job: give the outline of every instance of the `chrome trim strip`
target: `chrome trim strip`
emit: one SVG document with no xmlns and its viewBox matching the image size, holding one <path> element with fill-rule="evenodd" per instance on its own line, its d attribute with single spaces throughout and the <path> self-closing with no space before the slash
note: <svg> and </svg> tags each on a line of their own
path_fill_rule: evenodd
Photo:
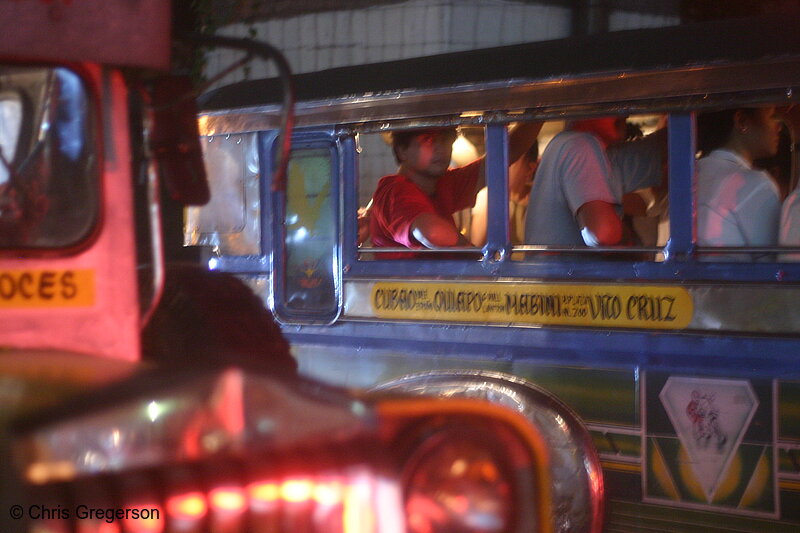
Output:
<svg viewBox="0 0 800 533">
<path fill-rule="evenodd" d="M 458 115 L 466 111 L 535 110 L 536 117 L 563 119 L 566 114 L 585 114 L 588 110 L 580 107 L 602 105 L 620 112 L 652 111 L 656 109 L 683 109 L 724 104 L 733 100 L 733 95 L 747 92 L 736 99 L 739 104 L 743 98 L 752 102 L 763 101 L 781 96 L 788 100 L 795 98 L 794 89 L 800 79 L 800 59 L 790 58 L 760 63 L 699 66 L 663 71 L 604 73 L 581 77 L 534 80 L 512 79 L 501 82 L 467 84 L 430 90 L 406 90 L 298 103 L 296 107 L 296 127 L 337 124 L 361 124 L 433 116 Z M 280 119 L 278 104 L 233 110 L 203 113 L 200 117 L 201 135 L 276 129 Z"/>
</svg>

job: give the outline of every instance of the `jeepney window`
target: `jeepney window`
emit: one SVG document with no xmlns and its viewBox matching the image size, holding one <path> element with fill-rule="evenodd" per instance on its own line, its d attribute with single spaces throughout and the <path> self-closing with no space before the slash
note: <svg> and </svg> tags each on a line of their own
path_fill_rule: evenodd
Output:
<svg viewBox="0 0 800 533">
<path fill-rule="evenodd" d="M 539 136 L 539 154 L 529 193 L 517 210 L 523 212 L 516 222 L 524 227 L 515 237 L 512 259 L 541 260 L 550 258 L 555 254 L 570 254 L 571 258 L 591 258 L 602 252 L 604 259 L 631 259 L 632 252 L 635 260 L 663 260 L 659 250 L 668 241 L 669 231 L 666 117 L 659 115 L 633 115 L 635 116 L 577 117 L 565 122 L 547 122 Z"/>
<path fill-rule="evenodd" d="M 198 245 L 212 247 L 217 254 L 235 256 L 258 255 L 261 250 L 259 174 L 259 161 L 257 147 L 257 133 L 222 135 L 201 137 L 204 161 L 211 191 L 211 198 L 208 204 L 200 207 L 191 207 L 186 209 L 184 231 L 184 245 Z"/>
<path fill-rule="evenodd" d="M 696 229 L 699 260 L 709 262 L 757 262 L 783 260 L 796 261 L 797 254 L 777 254 L 775 247 L 781 245 L 797 247 L 800 243 L 800 227 L 798 197 L 792 159 L 792 131 L 796 129 L 796 109 L 770 105 L 752 105 L 734 108 L 704 110 L 696 114 L 697 136 L 697 158 L 695 178 Z"/>
<path fill-rule="evenodd" d="M 76 245 L 90 234 L 98 215 L 98 181 L 92 108 L 86 88 L 77 74 L 65 68 L 42 68 L 11 66 L 0 66 L 0 248 L 62 248 Z"/>
<path fill-rule="evenodd" d="M 401 246 L 385 242 L 377 246 L 370 231 L 369 222 L 374 202 L 374 195 L 382 178 L 397 174 L 399 164 L 392 147 L 394 131 L 380 133 L 359 133 L 358 140 L 359 153 L 358 160 L 359 244 L 360 260 L 383 259 L 396 259 L 408 257 L 408 253 L 368 253 L 383 247 L 397 248 Z M 462 125 L 457 128 L 434 126 L 430 129 L 452 132 L 452 152 L 445 168 L 451 170 L 465 167 L 479 158 L 485 155 L 485 128 L 481 126 Z M 478 247 L 482 245 L 474 243 L 471 238 L 473 211 L 469 205 L 454 211 L 451 215 L 455 226 L 467 241 Z M 437 258 L 437 254 L 448 254 L 448 258 L 452 258 L 452 253 L 445 251 L 438 251 L 424 256 L 428 258 Z M 465 258 L 475 259 L 476 254 L 463 254 Z M 401 135 L 408 130 L 398 129 Z"/>
<path fill-rule="evenodd" d="M 545 123 L 537 142 L 519 159 L 511 165 L 502 180 L 478 191 L 473 205 L 453 214 L 454 223 L 464 237 L 477 249 L 487 246 L 489 197 L 500 198 L 507 194 L 505 214 L 508 218 L 508 231 L 501 242 L 489 242 L 490 249 L 511 248 L 511 260 L 535 261 L 576 250 L 582 255 L 570 257 L 597 257 L 594 248 L 606 258 L 645 260 L 664 260 L 660 250 L 668 240 L 669 220 L 667 201 L 667 165 L 665 115 L 646 115 L 575 118 L 569 122 L 553 121 Z M 368 225 L 373 214 L 371 202 L 380 177 L 396 173 L 398 164 L 392 152 L 390 136 L 384 134 L 361 134 L 359 162 L 359 231 L 360 259 L 396 258 L 388 254 L 371 254 L 374 236 Z M 602 201 L 618 226 L 616 240 L 609 242 L 586 241 L 579 228 L 576 213 L 582 204 L 594 200 Z M 454 146 L 451 168 L 464 165 L 485 154 L 485 128 L 481 126 L 460 126 Z M 560 150 L 566 139 L 570 149 L 575 153 Z M 397 254 L 397 258 L 408 258 L 410 254 Z M 505 192 L 497 183 L 507 183 Z M 473 259 L 468 254 L 461 254 L 463 259 Z M 415 258 L 436 256 L 415 254 Z M 555 138 L 555 143 L 548 153 L 548 147 Z"/>
<path fill-rule="evenodd" d="M 278 261 L 283 264 L 283 284 L 278 288 L 279 317 L 290 318 L 308 316 L 333 318 L 338 310 L 335 277 L 337 266 L 336 240 L 338 235 L 338 213 L 333 181 L 336 161 L 331 147 L 312 147 L 293 149 L 288 169 L 286 199 L 286 210 L 282 227 L 285 257 L 279 257 Z"/>
</svg>

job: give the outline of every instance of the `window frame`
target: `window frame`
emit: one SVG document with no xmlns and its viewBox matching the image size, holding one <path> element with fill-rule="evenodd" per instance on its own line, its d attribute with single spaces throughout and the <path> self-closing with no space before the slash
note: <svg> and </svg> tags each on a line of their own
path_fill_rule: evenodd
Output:
<svg viewBox="0 0 800 533">
<path fill-rule="evenodd" d="M 55 71 L 61 69 L 76 77 L 80 85 L 85 102 L 85 112 L 83 112 L 86 152 L 80 156 L 88 171 L 85 175 L 85 185 L 94 193 L 94 204 L 91 215 L 86 221 L 85 231 L 68 242 L 56 244 L 0 246 L 0 257 L 10 256 L 39 257 L 67 257 L 75 255 L 91 247 L 101 232 L 104 216 L 104 145 L 103 112 L 101 108 L 101 92 L 100 85 L 105 83 L 102 73 L 83 64 L 71 63 L 44 63 L 34 64 L 9 62 L 2 66 L 12 68 L 50 71 L 47 77 L 55 77 Z M 34 112 L 29 92 L 21 89 L 17 89 L 24 112 Z M 36 109 L 34 121 L 39 122 L 44 121 L 45 111 Z M 28 142 L 32 143 L 37 130 L 31 129 L 24 134 L 29 136 Z M 18 151 L 23 140 L 22 131 L 16 145 Z M 60 169 L 54 167 L 54 176 L 61 174 Z"/>
<path fill-rule="evenodd" d="M 668 168 L 670 215 L 670 239 L 663 248 L 629 247 L 624 251 L 660 251 L 665 255 L 662 262 L 608 258 L 613 248 L 592 249 L 581 253 L 590 256 L 584 260 L 566 259 L 561 261 L 528 259 L 521 261 L 510 260 L 511 252 L 525 249 L 510 245 L 508 221 L 507 152 L 508 138 L 505 126 L 514 116 L 501 115 L 499 120 L 487 119 L 486 124 L 486 176 L 489 189 L 487 243 L 481 250 L 484 259 L 445 260 L 434 257 L 440 252 L 427 252 L 425 257 L 412 259 L 381 259 L 378 253 L 370 260 L 358 260 L 356 212 L 358 205 L 358 175 L 343 175 L 346 219 L 343 244 L 345 280 L 351 278 L 410 278 L 422 276 L 484 277 L 488 276 L 531 279 L 648 280 L 665 282 L 686 281 L 732 281 L 739 282 L 800 281 L 800 263 L 765 262 L 761 263 L 700 261 L 695 236 L 695 220 L 696 200 L 694 194 L 695 147 L 696 143 L 695 113 L 707 107 L 720 106 L 720 100 L 732 105 L 768 103 L 782 95 L 786 103 L 793 101 L 790 93 L 771 91 L 758 91 L 753 93 L 727 94 L 705 101 L 692 98 L 646 108 L 638 104 L 627 106 L 623 103 L 599 105 L 594 109 L 566 110 L 571 116 L 655 112 L 668 114 Z M 563 118 L 565 112 L 549 110 L 539 116 Z"/>
<path fill-rule="evenodd" d="M 341 180 L 343 164 L 342 150 L 336 135 L 331 131 L 301 131 L 294 131 L 292 142 L 292 151 L 326 149 L 330 155 L 330 196 L 332 219 L 336 225 L 330 253 L 333 284 L 332 306 L 327 311 L 290 308 L 286 301 L 286 292 L 288 257 L 286 246 L 286 227 L 284 223 L 288 206 L 287 190 L 272 191 L 273 168 L 277 159 L 278 147 L 277 134 L 263 135 L 259 138 L 260 167 L 262 176 L 266 176 L 262 193 L 262 206 L 271 206 L 271 210 L 262 209 L 262 222 L 268 217 L 272 219 L 268 227 L 262 224 L 262 250 L 272 250 L 267 255 L 271 267 L 270 294 L 270 306 L 276 319 L 281 323 L 329 325 L 336 321 L 343 311 L 342 284 L 342 222 Z"/>
</svg>

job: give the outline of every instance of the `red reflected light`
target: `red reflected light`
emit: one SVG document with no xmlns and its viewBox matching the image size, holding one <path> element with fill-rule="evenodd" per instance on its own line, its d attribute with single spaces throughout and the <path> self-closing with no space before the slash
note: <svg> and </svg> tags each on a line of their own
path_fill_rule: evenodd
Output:
<svg viewBox="0 0 800 533">
<path fill-rule="evenodd" d="M 99 524 L 97 528 L 96 533 L 120 533 L 120 529 L 119 525 L 115 522 L 107 523 L 109 522 L 104 522 Z"/>
<path fill-rule="evenodd" d="M 202 518 L 207 514 L 207 504 L 204 495 L 200 492 L 190 492 L 174 495 L 168 498 L 166 504 L 168 514 L 177 520 L 190 520 Z"/>
<path fill-rule="evenodd" d="M 246 501 L 244 491 L 238 487 L 219 487 L 210 491 L 209 496 L 209 500 L 212 507 L 215 511 L 230 512 L 238 513 L 244 511 L 246 506 Z"/>
<path fill-rule="evenodd" d="M 342 503 L 344 491 L 344 487 L 340 481 L 333 480 L 317 481 L 311 478 L 292 478 L 280 483 L 266 480 L 255 482 L 247 486 L 247 494 L 252 504 L 272 504 L 279 500 L 290 503 L 304 503 L 312 500 L 318 504 L 325 506 L 334 506 Z"/>
<path fill-rule="evenodd" d="M 313 489 L 313 497 L 316 502 L 321 505 L 332 506 L 336 505 L 342 502 L 343 488 L 340 482 L 329 482 L 318 483 Z"/>
<path fill-rule="evenodd" d="M 372 487 L 368 480 L 362 479 L 349 484 L 344 492 L 342 515 L 342 523 L 344 533 L 360 533 L 376 530 L 376 520 L 370 499 L 372 491 Z"/>
<path fill-rule="evenodd" d="M 285 481 L 280 488 L 280 494 L 282 499 L 287 502 L 295 503 L 299 503 L 307 501 L 312 497 L 314 490 L 314 484 L 312 480 L 308 479 L 291 479 Z"/>
<path fill-rule="evenodd" d="M 280 488 L 278 484 L 270 481 L 259 481 L 251 484 L 246 488 L 250 499 L 255 502 L 272 503 L 279 499 L 280 495 Z"/>
<path fill-rule="evenodd" d="M 471 433 L 444 430 L 422 443 L 409 461 L 405 476 L 406 508 L 409 530 L 415 533 L 426 533 L 446 529 L 466 532 L 483 533 L 506 531 L 512 514 L 513 489 L 512 480 L 502 452 L 490 446 L 484 445 L 476 431 L 475 438 L 467 438 Z"/>
</svg>

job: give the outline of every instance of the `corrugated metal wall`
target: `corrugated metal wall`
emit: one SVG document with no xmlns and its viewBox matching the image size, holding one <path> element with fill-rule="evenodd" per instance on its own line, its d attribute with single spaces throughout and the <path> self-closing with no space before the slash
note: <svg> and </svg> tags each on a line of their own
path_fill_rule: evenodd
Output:
<svg viewBox="0 0 800 533">
<path fill-rule="evenodd" d="M 327 11 L 259 22 L 252 25 L 237 24 L 226 27 L 220 32 L 227 35 L 246 36 L 251 27 L 255 29 L 257 38 L 270 42 L 285 54 L 294 72 L 308 72 L 349 65 L 361 64 L 524 42 L 555 39 L 569 36 L 572 22 L 572 9 L 563 6 L 525 3 L 503 0 L 411 0 L 401 3 L 375 6 L 358 10 Z M 615 30 L 672 25 L 679 22 L 678 14 L 662 15 L 617 10 L 609 13 L 609 30 Z M 275 75 L 272 66 L 255 61 L 247 72 L 240 70 L 226 77 L 220 84 Z M 238 53 L 226 51 L 212 51 L 208 57 L 207 73 L 211 76 L 232 62 Z"/>
</svg>

